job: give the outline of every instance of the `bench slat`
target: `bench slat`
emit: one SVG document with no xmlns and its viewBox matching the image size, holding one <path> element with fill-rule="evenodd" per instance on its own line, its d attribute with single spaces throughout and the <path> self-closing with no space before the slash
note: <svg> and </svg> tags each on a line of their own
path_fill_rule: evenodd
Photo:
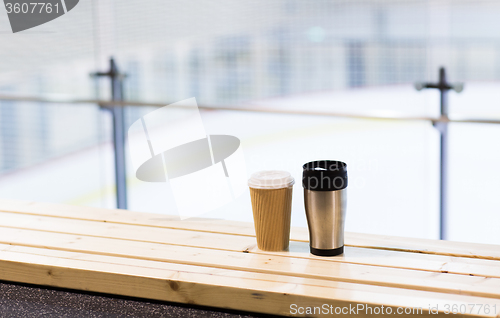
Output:
<svg viewBox="0 0 500 318">
<path fill-rule="evenodd" d="M 359 264 L 406 269 L 423 270 L 441 273 L 445 272 L 457 274 L 500 278 L 500 267 L 497 261 L 480 259 L 462 258 L 438 255 L 411 253 L 405 253 L 397 251 L 352 247 L 347 247 L 343 256 L 331 258 L 322 258 L 309 254 L 308 245 L 301 242 L 292 242 L 289 252 L 282 253 L 276 252 L 269 253 L 255 248 L 256 242 L 254 237 L 243 236 L 165 228 L 156 228 L 133 225 L 59 218 L 43 216 L 36 216 L 23 214 L 0 212 L 0 218 L 2 226 L 22 229 L 46 231 L 58 233 L 122 239 L 143 242 L 159 243 L 173 245 L 200 247 L 232 251 L 247 251 L 253 253 L 272 255 L 286 255 L 299 258 L 313 259 L 325 261 Z"/>
<path fill-rule="evenodd" d="M 396 313 L 397 307 L 414 308 L 422 308 L 424 315 L 417 313 L 408 316 L 423 317 L 428 310 L 429 305 L 443 309 L 447 306 L 467 306 L 471 304 L 487 304 L 491 307 L 500 305 L 500 300 L 496 299 L 374 286 L 259 273 L 252 273 L 241 271 L 214 269 L 196 266 L 62 251 L 19 246 L 0 245 L 2 259 L 1 264 L 0 279 L 12 281 L 135 297 L 177 302 L 272 314 L 290 315 L 290 304 L 309 307 L 328 305 L 341 307 L 360 304 L 389 307 Z M 495 317 L 492 311 L 483 317 Z"/>
<path fill-rule="evenodd" d="M 484 297 L 500 298 L 500 279 L 442 273 L 438 273 L 415 270 L 391 268 L 334 262 L 329 262 L 322 259 L 306 259 L 276 255 L 264 255 L 194 247 L 180 246 L 175 246 L 163 244 L 67 234 L 0 227 L 0 242 L 19 245 L 88 253 L 99 255 L 126 257 L 141 259 L 236 270 L 330 280 L 363 284 L 468 295 Z"/>
<path fill-rule="evenodd" d="M 428 313 L 430 306 L 439 306 L 439 315 L 450 316 L 443 311 L 447 308 L 467 308 L 466 313 L 453 317 L 468 316 L 500 317 L 500 246 L 491 245 L 449 242 L 354 233 L 347 233 L 345 253 L 341 256 L 329 258 L 309 254 L 307 229 L 292 229 L 290 250 L 286 252 L 268 252 L 257 250 L 253 224 L 209 219 L 192 219 L 181 221 L 176 217 L 119 210 L 112 210 L 54 204 L 0 200 L 0 279 L 10 281 L 193 304 L 273 314 L 291 315 L 290 304 L 306 307 L 364 305 L 398 307 L 422 307 L 424 315 L 418 312 L 415 316 L 436 316 Z M 470 304 L 489 304 L 491 311 L 470 311 Z"/>
</svg>

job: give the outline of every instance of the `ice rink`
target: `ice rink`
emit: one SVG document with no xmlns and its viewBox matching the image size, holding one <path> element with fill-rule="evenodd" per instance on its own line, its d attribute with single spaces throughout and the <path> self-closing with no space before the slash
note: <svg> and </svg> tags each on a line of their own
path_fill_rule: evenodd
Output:
<svg viewBox="0 0 500 318">
<path fill-rule="evenodd" d="M 254 171 L 278 169 L 290 171 L 296 180 L 293 197 L 292 225 L 306 227 L 301 181 L 302 165 L 310 160 L 329 159 L 346 161 L 349 177 L 346 231 L 437 239 L 439 230 L 438 191 L 439 162 L 438 135 L 430 122 L 417 120 L 363 120 L 326 116 L 229 111 L 200 111 L 207 134 L 233 135 L 241 140 L 248 176 Z M 500 244 L 500 149 L 499 145 L 500 125 L 488 124 L 450 124 L 449 198 L 449 240 Z M 0 179 L 0 197 L 7 198 L 114 208 L 114 182 L 112 144 L 104 143 L 93 147 L 3 175 Z M 410 85 L 378 88 L 369 88 L 295 96 L 251 102 L 252 108 L 293 110 L 395 116 L 438 116 L 438 94 L 431 91 L 417 92 Z M 462 94 L 450 93 L 451 118 L 500 118 L 500 83 L 474 83 L 467 86 Z M 129 210 L 177 215 L 175 201 L 168 183 L 146 183 L 135 178 L 135 173 L 130 166 L 128 173 Z M 253 222 L 248 190 L 231 203 L 200 217 Z"/>
</svg>

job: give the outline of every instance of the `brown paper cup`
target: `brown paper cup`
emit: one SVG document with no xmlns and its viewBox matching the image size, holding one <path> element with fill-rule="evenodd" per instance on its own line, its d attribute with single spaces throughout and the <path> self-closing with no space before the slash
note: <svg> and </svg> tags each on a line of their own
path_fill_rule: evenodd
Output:
<svg viewBox="0 0 500 318">
<path fill-rule="evenodd" d="M 289 243 L 291 217 L 292 191 L 293 187 L 289 187 L 276 189 L 263 189 L 250 187 L 250 191 L 255 228 L 258 248 L 265 251 L 283 251 L 288 249 Z"/>
</svg>

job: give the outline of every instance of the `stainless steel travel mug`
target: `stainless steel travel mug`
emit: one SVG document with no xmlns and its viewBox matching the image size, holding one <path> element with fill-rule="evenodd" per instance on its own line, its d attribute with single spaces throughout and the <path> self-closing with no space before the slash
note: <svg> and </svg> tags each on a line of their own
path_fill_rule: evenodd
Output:
<svg viewBox="0 0 500 318">
<path fill-rule="evenodd" d="M 347 165 L 342 161 L 320 160 L 307 163 L 303 165 L 303 182 L 305 208 L 309 231 L 310 245 L 310 252 L 315 255 L 322 256 L 333 256 L 342 254 L 344 247 L 344 230 L 346 207 Z"/>
</svg>

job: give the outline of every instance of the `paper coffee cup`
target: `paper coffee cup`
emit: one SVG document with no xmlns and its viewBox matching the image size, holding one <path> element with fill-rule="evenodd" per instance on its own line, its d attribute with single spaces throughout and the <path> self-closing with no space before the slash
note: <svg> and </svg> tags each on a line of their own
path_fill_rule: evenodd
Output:
<svg viewBox="0 0 500 318">
<path fill-rule="evenodd" d="M 267 251 L 282 251 L 288 249 L 289 243 L 291 216 L 292 194 L 294 179 L 287 171 L 261 171 L 253 174 L 248 181 L 250 191 L 255 228 L 258 248 Z"/>
</svg>

